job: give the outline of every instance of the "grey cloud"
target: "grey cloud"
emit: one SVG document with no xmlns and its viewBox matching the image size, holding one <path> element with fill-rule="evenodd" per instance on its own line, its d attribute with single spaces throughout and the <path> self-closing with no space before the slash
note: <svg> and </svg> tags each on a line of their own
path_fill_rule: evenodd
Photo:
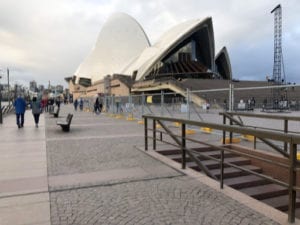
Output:
<svg viewBox="0 0 300 225">
<path fill-rule="evenodd" d="M 20 1 L 16 0 L 1 0 L 0 5 L 0 51 L 5 53 L 0 58 L 0 67 L 13 67 L 12 76 L 17 76 L 19 80 L 30 80 L 35 79 L 39 82 L 46 84 L 50 78 L 57 83 L 65 84 L 63 78 L 72 75 L 94 45 L 103 24 L 110 14 L 117 11 L 125 12 L 134 17 L 144 29 L 152 43 L 158 39 L 167 29 L 185 20 L 212 16 L 215 30 L 216 52 L 226 44 L 228 48 L 232 63 L 234 78 L 244 77 L 258 79 L 272 72 L 273 46 L 273 16 L 269 11 L 279 3 L 273 0 L 253 0 L 249 1 L 229 0 L 225 1 L 217 0 L 206 1 L 202 0 L 156 0 L 149 1 L 131 0 L 107 0 L 101 1 L 97 0 L 43 0 L 39 1 L 33 0 Z M 297 74 L 300 68 L 296 61 L 299 56 L 300 48 L 299 44 L 300 38 L 299 14 L 300 8 L 299 0 L 286 0 L 282 2 L 283 12 L 283 49 L 287 76 L 300 83 Z"/>
</svg>

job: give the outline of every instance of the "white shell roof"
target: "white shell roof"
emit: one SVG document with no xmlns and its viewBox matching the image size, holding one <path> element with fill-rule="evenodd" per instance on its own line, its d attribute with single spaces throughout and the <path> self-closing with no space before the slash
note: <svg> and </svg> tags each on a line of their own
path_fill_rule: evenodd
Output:
<svg viewBox="0 0 300 225">
<path fill-rule="evenodd" d="M 165 56 L 181 41 L 185 38 L 189 36 L 194 30 L 200 26 L 211 26 L 211 18 L 207 18 L 203 20 L 196 19 L 198 20 L 192 20 L 184 22 L 174 27 L 161 36 L 159 40 L 152 46 L 145 49 L 139 57 L 124 70 L 120 73 L 131 75 L 133 71 L 137 70 L 138 71 L 136 79 L 138 80 L 144 77 L 146 74 L 152 67 L 157 62 Z M 214 40 L 211 41 L 214 43 Z M 212 36 L 213 38 L 213 33 Z"/>
<path fill-rule="evenodd" d="M 203 20 L 197 19 L 184 22 L 172 28 L 161 36 L 159 40 L 151 47 L 145 32 L 135 19 L 124 13 L 116 13 L 111 16 L 104 25 L 99 35 L 96 43 L 90 54 L 88 56 L 80 65 L 75 74 L 76 77 L 91 78 L 93 83 L 102 79 L 107 75 L 119 74 L 132 75 L 134 71 L 138 71 L 136 80 L 142 79 L 151 69 L 155 64 L 169 53 L 175 47 L 186 38 L 202 27 L 209 27 L 210 36 L 212 45 L 214 45 L 213 35 L 212 20 L 210 17 Z M 212 46 L 212 55 L 214 55 L 214 46 Z"/>
<path fill-rule="evenodd" d="M 80 65 L 75 74 L 78 77 L 92 78 L 92 84 L 96 81 L 101 80 L 108 74 L 121 73 L 127 65 L 138 57 L 146 47 L 150 46 L 149 41 L 144 31 L 135 19 L 124 13 L 116 13 L 111 16 L 104 25 L 99 35 L 96 43 L 90 54 L 87 57 Z"/>
</svg>

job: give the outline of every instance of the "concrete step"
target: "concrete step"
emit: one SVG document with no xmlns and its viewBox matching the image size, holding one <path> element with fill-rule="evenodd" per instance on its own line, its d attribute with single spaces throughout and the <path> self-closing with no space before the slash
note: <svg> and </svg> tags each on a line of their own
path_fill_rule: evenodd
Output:
<svg viewBox="0 0 300 225">
<path fill-rule="evenodd" d="M 181 154 L 181 150 L 179 149 L 168 149 L 166 150 L 157 150 L 156 152 L 160 153 L 160 154 L 168 156 L 169 155 L 174 155 L 178 154 L 179 155 Z M 200 148 L 190 148 L 195 151 L 202 152 L 212 151 L 212 148 L 210 147 L 204 147 Z"/>
<path fill-rule="evenodd" d="M 281 195 L 283 196 L 279 196 L 271 198 L 260 200 L 263 202 L 279 210 L 284 211 L 288 211 L 288 195 Z M 296 206 L 297 208 L 300 207 L 300 199 L 296 199 Z"/>
<path fill-rule="evenodd" d="M 246 159 L 242 157 L 232 157 L 230 158 L 225 158 L 224 161 L 226 162 L 233 163 L 233 164 L 241 166 L 242 165 L 248 165 L 252 162 L 248 159 Z M 209 169 L 216 169 L 220 168 L 220 163 L 214 160 L 201 160 L 202 163 Z M 187 162 L 186 166 L 196 170 L 200 170 L 196 163 L 192 161 L 191 162 Z M 226 164 L 225 167 L 228 167 Z"/>
<path fill-rule="evenodd" d="M 256 199 L 260 200 L 283 195 L 286 195 L 288 192 L 287 188 L 284 187 L 276 184 L 271 183 L 271 184 L 262 185 L 253 187 L 244 188 L 240 189 L 240 191 Z"/>
<path fill-rule="evenodd" d="M 224 170 L 224 179 L 227 178 L 231 178 L 235 177 L 242 176 L 249 174 L 249 173 L 233 167 L 225 167 Z M 251 165 L 244 165 L 243 168 L 256 172 L 261 173 L 262 171 L 262 169 L 258 167 Z M 216 169 L 209 170 L 213 173 L 211 174 L 215 175 L 219 180 L 220 176 L 220 168 Z"/>
<path fill-rule="evenodd" d="M 201 153 L 201 154 L 213 157 L 219 159 L 220 157 L 220 151 L 208 151 L 210 152 L 205 152 Z M 181 152 L 177 153 L 179 154 L 172 154 L 166 156 L 174 161 L 181 162 L 182 158 Z M 224 158 L 237 157 L 237 155 L 229 152 L 224 152 Z M 210 159 L 204 156 L 198 156 L 197 158 L 201 159 L 202 160 L 207 160 Z M 191 160 L 187 154 L 186 156 L 186 160 L 187 162 L 192 161 L 192 158 Z"/>
<path fill-rule="evenodd" d="M 267 180 L 254 175 L 245 175 L 247 176 L 243 176 L 232 178 L 224 179 L 224 183 L 229 186 L 235 189 L 240 189 L 248 187 L 252 187 L 261 185 L 268 184 L 271 182 Z"/>
</svg>

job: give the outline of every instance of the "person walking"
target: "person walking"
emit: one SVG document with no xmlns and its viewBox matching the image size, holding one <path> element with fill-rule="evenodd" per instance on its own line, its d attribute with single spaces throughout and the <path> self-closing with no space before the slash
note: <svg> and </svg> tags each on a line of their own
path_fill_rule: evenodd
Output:
<svg viewBox="0 0 300 225">
<path fill-rule="evenodd" d="M 99 114 L 101 112 L 100 109 L 100 105 L 98 97 L 97 97 L 95 102 L 94 105 L 94 110 L 95 114 Z"/>
<path fill-rule="evenodd" d="M 21 95 L 18 95 L 17 99 L 14 102 L 15 111 L 16 115 L 16 123 L 19 129 L 20 128 L 24 126 L 24 116 L 26 108 L 26 103 L 24 99 Z"/>
<path fill-rule="evenodd" d="M 83 107 L 84 103 L 82 98 L 80 98 L 79 105 L 80 111 L 83 111 Z"/>
<path fill-rule="evenodd" d="M 74 110 L 77 111 L 78 104 L 78 100 L 76 98 L 73 104 L 74 104 Z"/>
<path fill-rule="evenodd" d="M 36 128 L 38 128 L 38 126 L 40 114 L 42 112 L 42 108 L 40 100 L 39 102 L 36 97 L 33 97 L 31 104 L 32 113 L 34 118 Z"/>
</svg>

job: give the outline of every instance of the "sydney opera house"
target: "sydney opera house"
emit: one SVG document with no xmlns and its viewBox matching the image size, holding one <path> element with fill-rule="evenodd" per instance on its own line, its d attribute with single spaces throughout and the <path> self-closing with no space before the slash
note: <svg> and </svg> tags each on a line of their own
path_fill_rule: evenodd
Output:
<svg viewBox="0 0 300 225">
<path fill-rule="evenodd" d="M 74 75 L 65 79 L 69 84 L 70 91 L 76 98 L 82 96 L 94 96 L 98 93 L 112 95 L 127 95 L 130 93 L 153 92 L 162 90 L 179 93 L 180 87 L 184 90 L 191 80 L 193 84 L 204 84 L 208 81 L 222 82 L 232 80 L 232 75 L 230 61 L 226 48 L 224 46 L 216 55 L 212 18 L 209 17 L 202 20 L 197 19 L 188 21 L 181 23 L 170 29 L 160 37 L 157 42 L 151 45 L 145 32 L 141 26 L 135 19 L 128 15 L 123 13 L 118 13 L 112 15 L 103 26 L 101 30 L 95 45 L 91 52 L 79 66 Z"/>
</svg>

